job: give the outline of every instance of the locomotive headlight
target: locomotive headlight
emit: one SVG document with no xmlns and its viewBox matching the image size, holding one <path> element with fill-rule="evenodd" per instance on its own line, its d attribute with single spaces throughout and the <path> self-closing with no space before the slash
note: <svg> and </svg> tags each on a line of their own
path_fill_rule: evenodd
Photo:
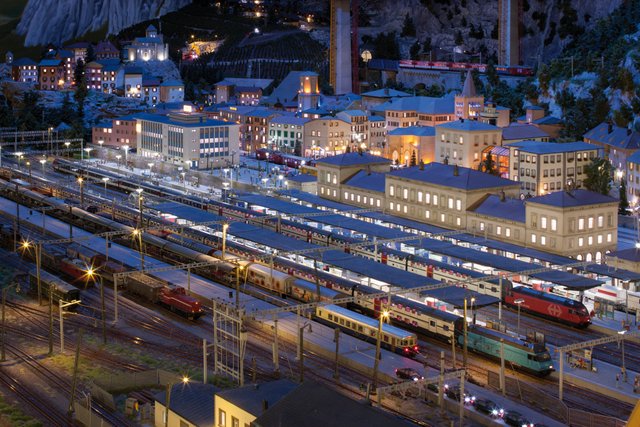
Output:
<svg viewBox="0 0 640 427">
<path fill-rule="evenodd" d="M 498 410 L 494 409 L 493 409 L 491 413 L 493 417 L 494 416 L 497 416 L 498 414 Z"/>
</svg>

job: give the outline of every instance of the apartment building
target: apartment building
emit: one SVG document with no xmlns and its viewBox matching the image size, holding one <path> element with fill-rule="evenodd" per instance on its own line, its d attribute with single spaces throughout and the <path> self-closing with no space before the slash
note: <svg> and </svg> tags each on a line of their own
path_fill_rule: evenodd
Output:
<svg viewBox="0 0 640 427">
<path fill-rule="evenodd" d="M 569 188 L 581 188 L 586 177 L 586 172 L 585 168 L 594 158 L 599 156 L 601 149 L 596 145 L 584 142 L 556 143 L 533 141 L 522 141 L 508 145 L 510 162 L 510 179 L 521 182 L 521 196 L 529 197 L 567 189 L 567 182 L 571 184 Z"/>
</svg>

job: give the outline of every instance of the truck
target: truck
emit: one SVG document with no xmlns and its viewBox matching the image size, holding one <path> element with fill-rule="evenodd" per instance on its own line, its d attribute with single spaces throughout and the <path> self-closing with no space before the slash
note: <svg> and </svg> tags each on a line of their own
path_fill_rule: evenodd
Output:
<svg viewBox="0 0 640 427">
<path fill-rule="evenodd" d="M 125 284 L 127 291 L 142 298 L 151 303 L 161 305 L 190 319 L 195 320 L 205 313 L 199 301 L 187 294 L 184 288 L 148 275 L 137 272 L 131 274 L 126 277 Z"/>
</svg>

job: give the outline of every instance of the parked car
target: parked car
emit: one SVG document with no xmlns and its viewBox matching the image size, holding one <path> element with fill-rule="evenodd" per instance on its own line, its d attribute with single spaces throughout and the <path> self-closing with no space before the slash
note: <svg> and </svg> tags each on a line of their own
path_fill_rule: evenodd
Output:
<svg viewBox="0 0 640 427">
<path fill-rule="evenodd" d="M 447 384 L 445 384 L 444 389 L 446 395 L 451 399 L 456 401 L 460 401 L 460 388 L 458 385 L 450 386 Z M 466 392 L 465 391 L 464 398 L 464 404 L 472 404 L 476 401 L 476 397 Z"/>
<path fill-rule="evenodd" d="M 475 402 L 475 407 L 477 411 L 484 413 L 491 416 L 495 418 L 502 417 L 504 414 L 504 410 L 500 408 L 492 401 L 488 399 L 477 399 Z"/>
<path fill-rule="evenodd" d="M 517 411 L 507 411 L 504 415 L 504 419 L 505 423 L 511 426 L 518 427 L 534 427 L 534 424 L 529 421 L 529 420 Z"/>
<path fill-rule="evenodd" d="M 414 369 L 410 368 L 399 368 L 395 370 L 396 377 L 400 379 L 410 380 L 417 381 L 425 378 Z"/>
</svg>

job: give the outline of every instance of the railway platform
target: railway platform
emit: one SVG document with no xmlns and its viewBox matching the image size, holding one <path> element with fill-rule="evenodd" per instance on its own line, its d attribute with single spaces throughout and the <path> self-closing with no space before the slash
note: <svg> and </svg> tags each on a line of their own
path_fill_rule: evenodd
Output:
<svg viewBox="0 0 640 427">
<path fill-rule="evenodd" d="M 298 328 L 308 322 L 312 324 L 312 332 L 305 331 L 305 345 L 309 349 L 331 355 L 335 355 L 334 329 L 309 319 L 298 319 L 295 314 L 283 314 L 278 319 L 279 336 L 285 340 L 291 340 L 295 345 L 298 341 Z M 187 277 L 187 271 L 173 270 L 152 275 L 190 289 L 191 293 L 205 300 L 231 303 L 235 300 L 230 295 L 230 288 L 193 274 Z M 368 374 L 372 369 L 375 351 L 375 346 L 345 334 L 341 334 L 339 354 L 341 364 L 347 365 L 364 374 Z M 379 370 L 381 380 L 391 381 L 395 379 L 395 369 L 405 367 L 422 370 L 422 365 L 414 360 L 397 355 L 382 348 Z M 104 239 L 99 237 L 90 237 L 91 233 L 74 226 L 70 229 L 74 237 L 89 237 L 77 241 L 82 245 L 100 253 L 105 254 L 106 243 Z M 128 264 L 137 264 L 139 260 L 139 252 L 112 242 L 109 251 L 109 258 Z M 274 305 L 246 294 L 240 294 L 240 304 L 250 316 L 261 311 L 276 308 Z M 65 238 L 69 236 L 70 225 L 45 214 L 44 225 L 52 238 Z M 42 214 L 20 205 L 20 221 L 29 223 L 36 227 L 41 227 L 43 223 Z M 16 203 L 0 197 L 0 211 L 12 217 L 16 211 Z M 145 264 L 146 268 L 165 267 L 170 265 L 145 255 Z M 261 327 L 264 331 L 271 330 L 271 320 L 266 320 Z"/>
</svg>

